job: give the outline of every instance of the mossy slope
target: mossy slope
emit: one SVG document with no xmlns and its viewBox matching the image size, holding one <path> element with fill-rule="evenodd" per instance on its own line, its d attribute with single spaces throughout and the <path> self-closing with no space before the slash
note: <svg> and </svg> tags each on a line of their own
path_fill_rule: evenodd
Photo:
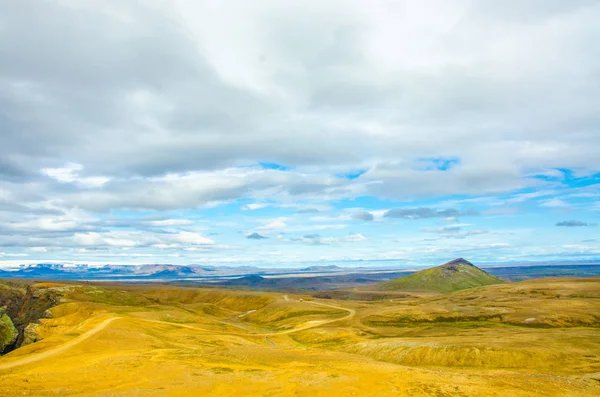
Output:
<svg viewBox="0 0 600 397">
<path fill-rule="evenodd" d="M 13 345 L 16 341 L 19 335 L 18 331 L 15 327 L 10 317 L 0 307 L 0 354 L 4 352 L 5 349 Z"/>
<path fill-rule="evenodd" d="M 485 272 L 463 258 L 459 258 L 439 266 L 417 272 L 413 274 L 402 277 L 379 284 L 377 284 L 376 289 L 388 291 L 392 290 L 403 291 L 451 292 L 488 285 L 504 283 L 504 281 Z"/>
</svg>

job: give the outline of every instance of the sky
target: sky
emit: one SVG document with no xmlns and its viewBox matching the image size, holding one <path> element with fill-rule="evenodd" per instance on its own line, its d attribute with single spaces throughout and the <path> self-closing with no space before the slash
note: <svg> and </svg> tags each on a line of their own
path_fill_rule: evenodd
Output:
<svg viewBox="0 0 600 397">
<path fill-rule="evenodd" d="M 293 263 L 386 260 L 409 264 L 442 262 L 462 255 L 476 264 L 600 259 L 600 45 L 600 2 L 572 0 L 350 0 L 136 1 L 22 0 L 3 3 L 0 19 L 0 266 L 39 262 L 219 264 L 271 264 L 282 267 Z"/>
</svg>

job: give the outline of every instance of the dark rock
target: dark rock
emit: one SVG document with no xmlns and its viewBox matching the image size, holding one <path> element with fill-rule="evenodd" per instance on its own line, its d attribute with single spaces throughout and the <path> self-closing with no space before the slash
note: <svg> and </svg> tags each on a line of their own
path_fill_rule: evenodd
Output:
<svg viewBox="0 0 600 397">
<path fill-rule="evenodd" d="M 8 340 L 9 336 L 0 337 L 0 354 L 6 353 L 24 344 L 32 343 L 41 339 L 35 330 L 36 326 L 41 318 L 47 318 L 51 317 L 50 309 L 61 302 L 61 293 L 56 289 L 33 285 L 0 285 L 0 303 L 6 307 L 2 313 L 10 320 L 10 324 L 16 331 L 16 339 L 9 343 L 5 342 L 2 348 L 3 339 Z M 0 333 L 4 330 L 11 329 L 7 320 L 3 318 L 4 325 L 0 325 Z M 9 335 L 13 335 L 12 329 Z M 8 335 L 9 331 L 3 331 Z"/>
</svg>

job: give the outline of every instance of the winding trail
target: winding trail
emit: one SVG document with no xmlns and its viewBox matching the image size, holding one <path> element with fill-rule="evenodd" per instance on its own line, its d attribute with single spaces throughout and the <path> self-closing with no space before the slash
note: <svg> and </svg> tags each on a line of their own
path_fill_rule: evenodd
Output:
<svg viewBox="0 0 600 397">
<path fill-rule="evenodd" d="M 336 322 L 350 319 L 354 317 L 357 312 L 353 309 L 352 309 L 310 301 L 304 301 L 303 303 L 313 304 L 345 311 L 349 312 L 346 316 L 336 319 L 320 321 L 298 328 L 282 331 L 267 333 L 249 333 L 229 332 L 225 332 L 217 330 L 198 327 L 189 325 L 156 320 L 151 320 L 143 319 L 143 321 L 174 326 L 178 327 L 191 329 L 210 333 L 214 333 L 222 335 L 245 336 L 245 337 L 252 336 L 261 336 L 259 337 L 267 336 L 286 335 L 329 324 Z"/>
<path fill-rule="evenodd" d="M 104 329 L 112 322 L 120 318 L 121 317 L 114 317 L 107 319 L 90 330 L 71 340 L 61 345 L 49 349 L 40 353 L 34 354 L 6 363 L 0 363 L 0 370 L 10 369 L 14 367 L 32 363 L 41 360 L 63 353 L 76 345 L 88 339 Z"/>
<path fill-rule="evenodd" d="M 349 314 L 341 318 L 329 320 L 322 321 L 314 324 L 290 330 L 282 331 L 276 333 L 270 334 L 264 334 L 267 335 L 278 335 L 289 334 L 302 331 L 313 328 L 336 322 L 350 319 L 354 317 L 356 313 L 355 309 L 351 309 L 338 306 L 330 305 L 318 302 L 308 301 L 303 301 L 306 303 L 342 310 L 347 311 Z"/>
<path fill-rule="evenodd" d="M 305 303 L 327 307 L 349 312 L 346 316 L 340 318 L 328 320 L 318 321 L 303 327 L 277 332 L 265 333 L 248 333 L 224 332 L 217 330 L 206 329 L 188 325 L 156 320 L 138 319 L 143 321 L 168 325 L 224 335 L 230 335 L 247 337 L 252 336 L 266 337 L 280 335 L 286 335 L 329 324 L 336 322 L 351 319 L 356 315 L 356 310 L 317 302 L 307 301 L 303 301 Z M 95 335 L 104 329 L 111 323 L 122 317 L 113 317 L 105 320 L 93 328 L 77 337 L 61 345 L 49 349 L 39 353 L 35 353 L 19 359 L 5 363 L 0 360 L 0 370 L 5 370 L 43 360 L 65 352 L 73 347 Z"/>
</svg>

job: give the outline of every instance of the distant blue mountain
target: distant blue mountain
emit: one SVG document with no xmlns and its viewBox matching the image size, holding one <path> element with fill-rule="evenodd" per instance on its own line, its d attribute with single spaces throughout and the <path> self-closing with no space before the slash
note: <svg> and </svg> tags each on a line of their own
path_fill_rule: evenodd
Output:
<svg viewBox="0 0 600 397">
<path fill-rule="evenodd" d="M 371 275 L 382 273 L 376 279 L 388 278 L 382 274 L 389 273 L 389 279 L 394 271 L 409 274 L 415 270 L 397 268 L 377 268 L 373 266 L 366 266 L 359 268 L 345 268 L 334 265 L 315 265 L 298 269 L 264 268 L 249 266 L 221 266 L 156 264 L 134 265 L 113 265 L 93 266 L 85 264 L 69 265 L 50 263 L 39 263 L 8 269 L 0 269 L 0 278 L 30 278 L 56 280 L 158 280 L 162 281 L 192 279 L 194 283 L 209 279 L 229 279 L 243 277 L 236 281 L 232 281 L 232 285 L 257 285 L 268 286 L 294 283 L 305 284 L 292 276 L 297 275 L 301 277 L 312 274 L 313 283 L 317 278 L 324 282 L 327 277 L 343 278 L 359 284 L 368 283 L 374 279 Z M 496 267 L 483 267 L 485 271 L 497 277 L 512 281 L 543 277 L 581 277 L 600 276 L 600 263 L 563 263 L 561 264 L 533 264 Z M 258 277 L 284 275 L 290 279 L 285 282 L 280 280 L 275 282 L 269 278 Z M 317 273 L 326 273 L 317 277 Z"/>
</svg>

